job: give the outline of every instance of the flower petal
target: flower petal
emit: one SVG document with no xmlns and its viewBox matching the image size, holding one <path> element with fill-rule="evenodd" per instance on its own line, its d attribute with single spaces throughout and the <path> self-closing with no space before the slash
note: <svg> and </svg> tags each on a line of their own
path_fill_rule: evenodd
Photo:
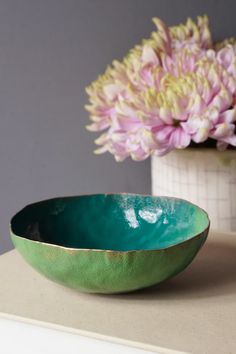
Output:
<svg viewBox="0 0 236 354">
<path fill-rule="evenodd" d="M 152 47 L 147 45 L 144 45 L 142 52 L 142 54 L 141 58 L 144 63 L 147 64 L 159 65 L 159 63 L 160 63 L 157 55 Z"/>
<path fill-rule="evenodd" d="M 178 127 L 172 132 L 170 140 L 170 145 L 178 149 L 182 149 L 186 147 L 190 144 L 191 139 L 190 135 L 185 132 L 181 127 Z"/>
<path fill-rule="evenodd" d="M 219 122 L 225 122 L 229 123 L 234 122 L 236 121 L 236 108 L 232 109 L 225 111 L 224 112 L 220 114 L 219 118 Z"/>
</svg>

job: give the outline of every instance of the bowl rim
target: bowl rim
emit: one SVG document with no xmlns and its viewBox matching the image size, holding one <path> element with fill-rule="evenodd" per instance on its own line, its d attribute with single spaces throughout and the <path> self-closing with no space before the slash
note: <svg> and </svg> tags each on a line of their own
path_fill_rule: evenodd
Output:
<svg viewBox="0 0 236 354">
<path fill-rule="evenodd" d="M 37 201 L 37 202 L 30 203 L 26 205 L 13 215 L 10 220 L 9 227 L 10 231 L 10 235 L 20 239 L 26 240 L 28 242 L 35 244 L 39 244 L 55 248 L 58 248 L 71 253 L 72 251 L 76 252 L 84 251 L 88 252 L 89 251 L 103 252 L 114 253 L 120 253 L 124 254 L 138 252 L 154 252 L 166 250 L 180 245 L 188 242 L 191 240 L 200 236 L 206 232 L 207 237 L 209 232 L 210 226 L 210 219 L 208 213 L 202 208 L 196 204 L 189 201 L 183 198 L 161 195 L 156 195 L 137 193 L 119 192 L 121 193 L 92 193 L 76 195 L 69 195 L 49 198 Z M 204 213 L 207 219 L 207 226 L 200 232 L 187 239 L 167 247 L 160 248 L 156 249 L 141 249 L 135 250 L 135 249 L 124 251 L 98 248 L 81 248 L 69 247 L 58 245 L 54 243 L 49 243 L 42 241 L 32 240 L 23 236 L 18 235 L 13 232 L 12 225 L 13 219 L 21 212 L 26 208 L 41 202 L 45 202 L 54 200 L 59 199 L 63 199 L 81 197 L 104 196 L 112 196 L 112 195 L 116 196 L 119 195 L 123 195 L 143 197 L 160 198 L 173 199 L 183 201 L 196 207 Z"/>
</svg>

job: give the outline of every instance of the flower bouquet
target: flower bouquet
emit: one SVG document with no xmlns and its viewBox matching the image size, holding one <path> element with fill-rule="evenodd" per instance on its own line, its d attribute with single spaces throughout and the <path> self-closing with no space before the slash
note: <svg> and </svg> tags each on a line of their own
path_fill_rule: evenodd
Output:
<svg viewBox="0 0 236 354">
<path fill-rule="evenodd" d="M 104 131 L 94 142 L 99 146 L 95 153 L 111 152 L 117 161 L 122 161 L 129 156 L 136 161 L 144 160 L 152 154 L 152 177 L 154 193 L 184 197 L 205 207 L 210 213 L 211 219 L 216 219 L 214 227 L 236 229 L 236 205 L 233 205 L 230 196 L 236 197 L 236 162 L 235 151 L 226 147 L 236 147 L 235 123 L 236 119 L 236 41 L 233 37 L 218 43 L 213 43 L 207 16 L 199 16 L 196 22 L 189 18 L 185 23 L 170 28 L 160 19 L 154 17 L 153 21 L 157 28 L 149 37 L 134 47 L 122 61 L 115 61 L 86 89 L 90 102 L 86 107 L 89 112 L 92 123 L 86 127 L 91 131 Z M 217 221 L 223 212 L 224 216 L 220 225 Z M 218 152 L 226 150 L 230 152 L 226 155 Z M 220 181 L 227 174 L 227 182 Z M 217 194 L 217 189 L 221 190 L 221 198 Z M 210 203 L 208 194 L 213 195 Z M 221 174 L 216 182 L 216 174 Z M 219 199 L 225 202 L 220 206 Z M 225 204 L 230 197 L 229 206 Z M 158 157 L 169 154 L 163 158 Z M 213 179 L 215 184 L 212 189 Z M 211 179 L 208 184 L 207 179 Z"/>
</svg>

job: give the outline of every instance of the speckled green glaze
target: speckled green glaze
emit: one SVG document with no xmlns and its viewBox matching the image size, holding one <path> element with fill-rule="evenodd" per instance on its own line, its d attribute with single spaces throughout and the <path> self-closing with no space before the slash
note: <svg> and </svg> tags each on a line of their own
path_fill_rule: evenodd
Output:
<svg viewBox="0 0 236 354">
<path fill-rule="evenodd" d="M 12 218 L 10 229 L 13 243 L 28 263 L 48 278 L 66 286 L 86 292 L 107 293 L 117 293 L 131 291 L 156 284 L 175 275 L 181 271 L 190 263 L 206 240 L 209 228 L 209 220 L 207 214 L 197 206 L 180 199 L 165 197 L 158 197 L 128 194 L 94 195 L 56 198 L 32 204 L 23 209 Z"/>
</svg>

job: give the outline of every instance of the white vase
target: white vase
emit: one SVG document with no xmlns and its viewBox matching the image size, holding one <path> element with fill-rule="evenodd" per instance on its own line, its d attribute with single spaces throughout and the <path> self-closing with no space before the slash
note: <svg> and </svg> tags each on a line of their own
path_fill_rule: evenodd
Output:
<svg viewBox="0 0 236 354">
<path fill-rule="evenodd" d="M 179 197 L 190 201 L 200 206 L 208 212 L 211 222 L 211 228 L 221 230 L 236 231 L 236 151 L 232 150 L 227 150 L 222 152 L 212 149 L 188 149 L 184 150 L 176 150 L 162 157 L 152 156 L 151 167 L 152 165 L 152 191 L 153 195 L 162 195 Z"/>
</svg>

